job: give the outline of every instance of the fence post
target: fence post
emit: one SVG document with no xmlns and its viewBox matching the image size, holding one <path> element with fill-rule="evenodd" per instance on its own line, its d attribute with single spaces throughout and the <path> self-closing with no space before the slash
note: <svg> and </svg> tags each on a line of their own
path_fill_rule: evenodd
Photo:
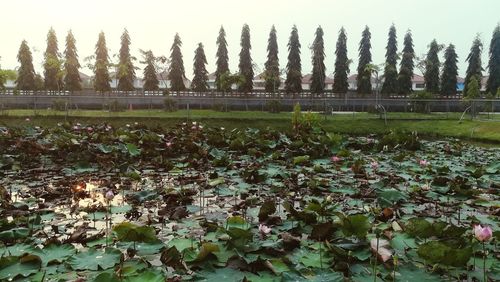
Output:
<svg viewBox="0 0 500 282">
<path fill-rule="evenodd" d="M 186 105 L 187 109 L 187 119 L 189 122 L 190 118 L 190 107 L 189 100 Z"/>
</svg>

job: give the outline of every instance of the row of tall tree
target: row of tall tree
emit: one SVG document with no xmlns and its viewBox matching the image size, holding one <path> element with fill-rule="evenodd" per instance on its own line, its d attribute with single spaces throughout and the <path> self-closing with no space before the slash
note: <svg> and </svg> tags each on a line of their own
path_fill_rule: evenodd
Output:
<svg viewBox="0 0 500 282">
<path fill-rule="evenodd" d="M 389 29 L 383 74 L 378 76 L 382 70 L 379 66 L 372 63 L 371 45 L 371 34 L 367 25 L 363 31 L 359 46 L 359 57 L 357 71 L 357 93 L 372 93 L 374 76 L 376 83 L 383 81 L 379 92 L 386 95 L 397 93 L 406 95 L 412 92 L 412 79 L 415 67 L 421 68 L 424 74 L 426 91 L 434 94 L 453 95 L 457 92 L 458 56 L 452 43 L 447 46 L 439 45 L 435 39 L 430 44 L 425 58 L 419 59 L 415 53 L 411 30 L 405 33 L 402 52 L 398 53 L 396 28 L 393 24 Z M 82 90 L 82 83 L 79 73 L 80 64 L 78 58 L 75 38 L 70 30 L 66 38 L 66 46 L 63 56 L 59 53 L 57 37 L 52 27 L 47 34 L 47 48 L 44 55 L 44 89 L 53 91 L 64 89 L 71 91 Z M 126 28 L 121 37 L 121 46 L 118 56 L 118 63 L 113 65 L 110 61 L 104 32 L 100 33 L 89 67 L 94 71 L 94 90 L 103 92 L 111 90 L 109 69 L 116 67 L 117 89 L 121 91 L 134 91 L 135 72 L 134 59 L 130 53 L 131 40 Z M 281 74 L 285 72 L 284 90 L 289 93 L 297 93 L 302 91 L 301 45 L 297 27 L 293 25 L 288 42 L 288 61 L 284 70 L 280 70 L 276 29 L 272 26 L 269 36 L 267 50 L 268 54 L 263 75 L 266 91 L 274 92 L 281 86 Z M 251 56 L 250 28 L 246 24 L 242 27 L 238 68 L 238 74 L 231 74 L 229 70 L 227 45 L 225 29 L 221 26 L 217 39 L 215 85 L 218 91 L 228 91 L 233 83 L 237 82 L 239 92 L 249 92 L 253 90 L 254 65 Z M 181 51 L 182 41 L 177 33 L 170 49 L 170 57 L 155 57 L 152 51 L 141 51 L 145 67 L 143 71 L 144 90 L 148 91 L 159 90 L 158 74 L 167 73 L 171 91 L 186 91 L 183 57 Z M 348 80 L 351 62 L 347 53 L 347 37 L 345 29 L 341 28 L 337 39 L 333 89 L 334 93 L 346 93 L 349 87 Z M 326 75 L 323 30 L 320 25 L 315 32 L 315 38 L 311 47 L 312 61 L 311 92 L 319 94 L 324 92 Z M 31 52 L 25 39 L 21 44 L 18 55 L 20 66 L 18 70 L 17 88 L 23 90 L 33 90 L 37 88 L 37 77 L 33 65 Z M 500 87 L 500 23 L 495 29 L 490 43 L 488 68 L 489 76 L 486 87 L 487 92 L 496 93 Z M 480 86 L 483 70 L 481 59 L 483 45 L 479 37 L 476 37 L 466 59 L 468 63 L 465 80 L 465 94 L 471 85 Z M 195 91 L 206 91 L 208 87 L 207 61 L 203 44 L 199 43 L 195 51 L 194 62 L 194 77 L 190 88 Z M 439 52 L 444 49 L 444 64 L 439 61 Z M 164 72 L 159 72 L 160 63 L 168 66 Z M 399 72 L 397 65 L 399 60 Z"/>
</svg>

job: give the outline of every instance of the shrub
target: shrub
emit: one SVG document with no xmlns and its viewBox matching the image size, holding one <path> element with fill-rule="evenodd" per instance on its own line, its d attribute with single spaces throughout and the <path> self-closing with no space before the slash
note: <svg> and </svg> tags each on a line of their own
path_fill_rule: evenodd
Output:
<svg viewBox="0 0 500 282">
<path fill-rule="evenodd" d="M 227 107 L 228 106 L 224 106 L 226 105 L 219 103 L 217 103 L 212 105 L 212 110 L 214 111 L 223 112 L 227 112 L 229 111 Z"/>
<path fill-rule="evenodd" d="M 52 108 L 57 111 L 65 111 L 66 109 L 66 100 L 62 99 L 54 99 L 52 103 Z"/>
<path fill-rule="evenodd" d="M 319 115 L 315 113 L 307 112 L 306 114 L 302 114 L 301 110 L 301 106 L 298 102 L 294 107 L 294 111 L 292 115 L 292 126 L 293 130 L 297 133 L 307 133 L 311 132 L 312 129 L 319 127 L 320 119 Z"/>
<path fill-rule="evenodd" d="M 109 105 L 109 111 L 112 112 L 117 112 L 124 111 L 126 108 L 126 106 L 122 104 L 117 100 L 113 100 Z"/>
<path fill-rule="evenodd" d="M 415 112 L 420 113 L 429 113 L 431 110 L 431 102 L 424 100 L 429 100 L 434 98 L 434 94 L 424 91 L 420 91 L 414 93 L 410 95 L 410 99 L 412 100 L 412 104 Z"/>
<path fill-rule="evenodd" d="M 276 100 L 270 100 L 272 101 L 268 101 L 266 104 L 267 111 L 271 113 L 280 113 L 281 111 L 281 105 L 280 101 Z"/>
<path fill-rule="evenodd" d="M 164 98 L 164 110 L 169 112 L 173 112 L 178 110 L 177 102 L 174 100 L 170 98 L 166 98 L 165 100 Z"/>
</svg>

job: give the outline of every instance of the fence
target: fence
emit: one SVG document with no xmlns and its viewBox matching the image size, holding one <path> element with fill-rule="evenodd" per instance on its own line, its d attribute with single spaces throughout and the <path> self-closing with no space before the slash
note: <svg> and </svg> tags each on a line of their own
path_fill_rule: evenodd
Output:
<svg viewBox="0 0 500 282">
<path fill-rule="evenodd" d="M 237 93 L 205 92 L 201 93 L 189 92 L 177 92 L 164 96 L 162 92 L 144 92 L 140 91 L 128 92 L 113 92 L 101 94 L 93 91 L 83 91 L 74 93 L 62 92 L 17 92 L 7 91 L 0 95 L 0 110 L 19 109 L 44 109 L 55 108 L 61 110 L 92 109 L 108 110 L 112 109 L 162 109 L 167 104 L 183 109 L 214 109 L 222 111 L 249 110 L 267 111 L 272 109 L 290 112 L 295 104 L 299 103 L 304 110 L 329 113 L 336 112 L 374 112 L 378 113 L 399 112 L 422 112 L 426 113 L 441 112 L 449 113 L 456 112 L 463 112 L 467 109 L 471 112 L 475 113 L 479 112 L 496 114 L 500 112 L 500 99 L 476 99 L 465 102 L 459 95 L 446 98 L 419 100 L 398 96 L 379 98 L 374 95 L 364 97 L 354 93 L 340 94 L 329 93 L 318 95 L 305 92 L 287 95 L 263 92 Z"/>
</svg>

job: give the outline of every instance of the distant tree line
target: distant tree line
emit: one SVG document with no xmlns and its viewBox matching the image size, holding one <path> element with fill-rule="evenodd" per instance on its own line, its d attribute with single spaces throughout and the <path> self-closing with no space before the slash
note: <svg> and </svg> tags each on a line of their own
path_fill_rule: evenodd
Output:
<svg viewBox="0 0 500 282">
<path fill-rule="evenodd" d="M 396 26 L 390 25 L 383 68 L 373 64 L 371 50 L 371 34 L 368 25 L 363 31 L 358 50 L 357 83 L 357 93 L 370 94 L 373 88 L 372 83 L 374 75 L 378 76 L 379 71 L 383 73 L 380 77 L 383 82 L 380 91 L 382 95 L 398 94 L 407 95 L 412 92 L 412 79 L 416 66 L 422 70 L 425 82 L 425 90 L 430 93 L 446 96 L 453 95 L 457 93 L 458 57 L 453 44 L 446 46 L 439 44 L 434 40 L 430 43 L 425 58 L 420 59 L 416 56 L 411 31 L 407 31 L 404 37 L 402 53 L 398 53 Z M 18 90 L 33 90 L 44 89 L 50 91 L 68 90 L 77 91 L 82 89 L 82 82 L 79 73 L 80 65 L 74 36 L 70 30 L 67 35 L 64 53 L 59 52 L 56 32 L 51 27 L 47 36 L 47 46 L 44 56 L 44 77 L 35 73 L 31 51 L 26 40 L 22 41 L 17 57 L 20 65 L 17 71 L 16 85 Z M 100 32 L 95 48 L 95 54 L 87 59 L 94 74 L 93 84 L 95 91 L 104 92 L 111 90 L 109 69 L 116 68 L 117 91 L 130 91 L 135 90 L 134 82 L 136 77 L 134 63 L 136 59 L 130 55 L 131 39 L 126 28 L 121 37 L 121 47 L 119 51 L 117 64 L 111 64 L 104 33 Z M 280 70 L 276 29 L 272 26 L 269 35 L 265 68 L 262 74 L 266 91 L 276 92 L 282 83 L 281 76 L 283 71 L 285 75 L 284 88 L 286 93 L 297 93 L 302 91 L 301 45 L 297 27 L 293 25 L 288 42 L 288 58 L 285 70 Z M 216 42 L 217 47 L 216 56 L 215 86 L 218 91 L 229 91 L 235 82 L 238 86 L 238 91 L 246 93 L 253 91 L 254 66 L 251 55 L 251 47 L 250 28 L 246 23 L 242 29 L 241 35 L 238 72 L 232 75 L 229 70 L 227 45 L 225 29 L 221 26 Z M 182 42 L 180 36 L 176 33 L 169 58 L 162 56 L 156 57 L 151 50 L 141 50 L 145 67 L 143 71 L 143 90 L 148 91 L 160 90 L 158 75 L 167 74 L 171 91 L 186 91 L 183 57 L 181 50 Z M 343 26 L 338 33 L 335 54 L 333 93 L 346 93 L 349 87 L 348 78 L 351 63 L 347 51 L 347 35 Z M 311 94 L 324 94 L 326 73 L 325 65 L 324 32 L 320 25 L 316 30 L 315 37 L 311 47 L 312 59 Z M 484 69 L 481 60 L 483 44 L 477 35 L 466 58 L 468 63 L 464 85 L 464 95 L 477 95 Z M 495 95 L 500 91 L 500 24 L 494 29 L 489 48 L 489 60 L 487 66 L 489 77 L 486 83 L 486 92 Z M 208 73 L 206 68 L 207 62 L 203 44 L 199 43 L 195 51 L 193 67 L 194 73 L 191 90 L 200 92 L 208 90 Z M 4 85 L 7 78 L 12 78 L 12 73 L 0 70 L 0 88 Z M 439 62 L 439 54 L 444 48 L 444 63 Z"/>
</svg>

